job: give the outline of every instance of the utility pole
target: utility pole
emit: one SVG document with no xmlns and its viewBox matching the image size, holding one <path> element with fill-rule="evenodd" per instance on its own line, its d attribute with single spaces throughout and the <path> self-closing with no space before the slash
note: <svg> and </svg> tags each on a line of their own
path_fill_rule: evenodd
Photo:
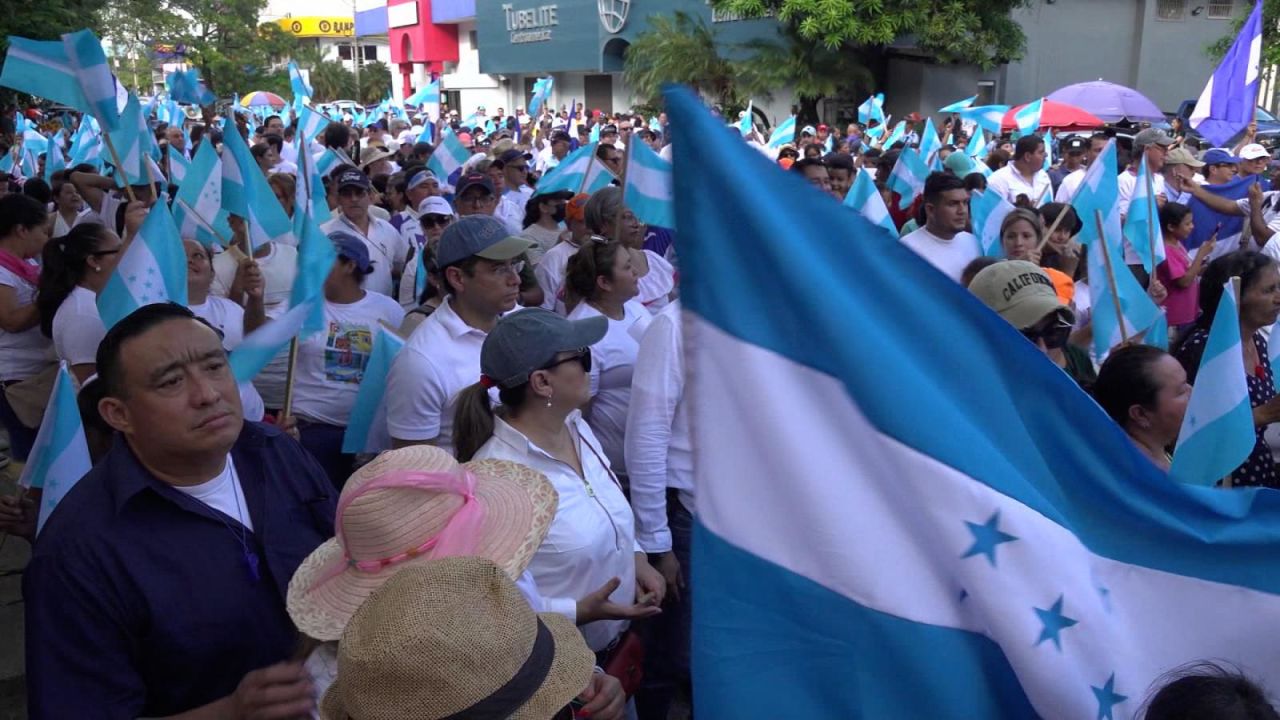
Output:
<svg viewBox="0 0 1280 720">
<path fill-rule="evenodd" d="M 357 103 L 363 105 L 360 87 L 360 68 L 362 60 L 360 51 L 358 30 L 356 28 L 356 0 L 352 0 L 351 6 L 352 10 L 353 26 L 353 60 L 355 87 L 355 99 Z"/>
</svg>

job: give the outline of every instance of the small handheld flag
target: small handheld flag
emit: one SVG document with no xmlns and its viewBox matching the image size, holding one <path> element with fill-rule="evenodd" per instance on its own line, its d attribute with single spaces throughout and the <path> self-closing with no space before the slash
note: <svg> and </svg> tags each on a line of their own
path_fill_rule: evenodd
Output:
<svg viewBox="0 0 1280 720">
<path fill-rule="evenodd" d="M 1223 146 L 1255 119 L 1259 88 L 1262 39 L 1263 1 L 1256 0 L 1254 8 L 1243 25 L 1239 34 L 1208 81 L 1189 118 L 1189 125 L 1215 146 Z"/>
<path fill-rule="evenodd" d="M 646 143 L 637 141 L 628 144 L 623 201 L 641 222 L 664 228 L 675 228 L 672 168 L 671 163 L 658 155 Z"/>
<path fill-rule="evenodd" d="M 852 185 L 843 203 L 847 207 L 854 209 L 871 223 L 885 230 L 891 238 L 898 238 L 898 230 L 894 223 L 883 198 L 875 186 L 870 172 L 864 169 L 856 174 Z"/>
<path fill-rule="evenodd" d="M 395 358 L 406 342 L 383 325 L 379 325 L 373 342 L 373 346 L 366 364 L 343 439 L 342 452 L 347 453 L 376 453 L 391 448 L 391 439 L 386 422 L 386 406 L 383 400 L 388 376 Z"/>
<path fill-rule="evenodd" d="M 930 173 L 929 169 L 915 148 L 908 147 L 902 149 L 886 184 L 890 190 L 900 195 L 899 209 L 904 209 L 910 206 L 916 197 L 923 192 L 925 181 Z"/>
<path fill-rule="evenodd" d="M 52 392 L 33 446 L 19 480 L 20 487 L 43 490 L 37 520 L 37 534 L 43 528 L 53 510 L 79 480 L 92 469 L 92 465 L 76 396 L 76 388 L 64 361 L 59 369 Z"/>
<path fill-rule="evenodd" d="M 108 330 L 120 320 L 144 305 L 156 303 L 171 302 L 187 305 L 187 261 L 185 249 L 166 203 L 160 202 L 151 208 L 144 222 L 130 242 L 106 285 L 97 297 L 97 305 L 103 324 Z"/>
</svg>

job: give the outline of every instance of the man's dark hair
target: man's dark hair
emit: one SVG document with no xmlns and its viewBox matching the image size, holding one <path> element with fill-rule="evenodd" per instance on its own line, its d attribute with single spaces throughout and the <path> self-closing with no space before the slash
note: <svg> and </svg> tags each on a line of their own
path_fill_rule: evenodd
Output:
<svg viewBox="0 0 1280 720">
<path fill-rule="evenodd" d="M 269 133 L 264 136 L 267 145 L 274 147 L 277 152 L 278 153 L 282 152 L 283 142 L 282 137 L 274 133 Z"/>
<path fill-rule="evenodd" d="M 23 194 L 40 202 L 46 204 L 52 201 L 52 191 L 50 185 L 41 178 L 28 178 L 21 189 Z"/>
<path fill-rule="evenodd" d="M 1104 132 L 1096 132 L 1089 137 L 1090 142 L 1097 140 L 1099 140 L 1105 143 L 1107 142 L 1112 138 Z"/>
<path fill-rule="evenodd" d="M 284 122 L 280 115 L 271 115 L 266 117 L 263 123 L 263 127 L 267 127 L 273 119 L 280 121 L 282 126 L 284 125 Z"/>
<path fill-rule="evenodd" d="M 345 149 L 350 141 L 350 130 L 345 124 L 336 122 L 331 122 L 325 129 L 323 133 L 323 144 L 329 148 L 340 148 Z"/>
<path fill-rule="evenodd" d="M 618 149 L 611 145 L 606 144 L 599 144 L 596 151 L 596 157 L 601 160 L 607 160 L 610 152 L 620 152 Z"/>
<path fill-rule="evenodd" d="M 829 154 L 824 158 L 823 162 L 829 170 L 844 170 L 852 175 L 854 171 L 854 162 L 852 156 L 846 153 L 833 152 Z"/>
<path fill-rule="evenodd" d="M 103 395 L 109 397 L 123 397 L 123 378 L 125 370 L 121 361 L 121 350 L 124 343 L 146 332 L 161 323 L 177 319 L 191 319 L 213 328 L 186 307 L 172 302 L 144 305 L 118 322 L 108 331 L 97 349 L 96 366 L 99 383 L 103 383 Z"/>
<path fill-rule="evenodd" d="M 826 167 L 822 160 L 814 158 L 804 158 L 795 161 L 791 166 L 790 171 L 803 175 L 805 170 L 810 167 Z"/>
<path fill-rule="evenodd" d="M 957 190 L 964 190 L 965 186 L 963 180 L 950 173 L 942 172 L 933 172 L 927 178 L 924 185 L 923 197 L 926 204 L 932 204 L 937 203 L 942 193 Z"/>
<path fill-rule="evenodd" d="M 445 293 L 449 296 L 456 296 L 457 292 L 449 281 L 447 274 L 447 269 L 451 267 L 458 267 L 467 277 L 474 277 L 480 257 L 473 255 L 465 258 L 457 262 L 439 268 L 440 277 L 443 285 Z"/>
<path fill-rule="evenodd" d="M 1027 135 L 1018 139 L 1014 148 L 1014 160 L 1020 160 L 1027 154 L 1036 152 L 1038 148 L 1044 144 L 1044 140 L 1038 136 L 1034 135 Z"/>
<path fill-rule="evenodd" d="M 1207 718 L 1218 720 L 1280 720 L 1280 716 L 1269 701 L 1264 690 L 1236 668 L 1205 661 L 1182 667 L 1165 676 L 1165 684 L 1147 703 L 1143 717 L 1147 720 L 1189 720 Z"/>
</svg>

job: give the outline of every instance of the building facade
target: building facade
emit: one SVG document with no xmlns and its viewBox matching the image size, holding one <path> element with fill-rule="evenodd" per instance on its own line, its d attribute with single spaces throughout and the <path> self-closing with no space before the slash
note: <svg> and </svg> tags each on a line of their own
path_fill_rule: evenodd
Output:
<svg viewBox="0 0 1280 720">
<path fill-rule="evenodd" d="M 392 56 L 388 39 L 388 11 L 385 0 L 270 0 L 260 17 L 261 22 L 275 22 L 286 32 L 315 45 L 325 59 L 337 61 L 353 72 L 367 64 L 376 61 L 392 66 Z"/>
</svg>

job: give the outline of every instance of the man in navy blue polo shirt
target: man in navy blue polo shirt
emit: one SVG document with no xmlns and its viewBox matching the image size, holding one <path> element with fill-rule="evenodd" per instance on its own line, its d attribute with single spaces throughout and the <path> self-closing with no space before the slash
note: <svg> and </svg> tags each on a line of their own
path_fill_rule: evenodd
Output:
<svg viewBox="0 0 1280 720">
<path fill-rule="evenodd" d="M 292 718 L 309 713 L 313 705 L 311 684 L 300 664 L 288 662 L 299 641 L 285 608 L 286 586 L 301 560 L 334 533 L 332 486 L 319 466 L 295 441 L 272 427 L 243 422 L 238 391 L 217 333 L 180 305 L 145 305 L 111 329 L 98 349 L 97 367 L 104 394 L 98 412 L 118 432 L 113 448 L 62 500 L 38 538 L 24 582 L 29 709 L 31 718 L 245 717 Z"/>
</svg>

